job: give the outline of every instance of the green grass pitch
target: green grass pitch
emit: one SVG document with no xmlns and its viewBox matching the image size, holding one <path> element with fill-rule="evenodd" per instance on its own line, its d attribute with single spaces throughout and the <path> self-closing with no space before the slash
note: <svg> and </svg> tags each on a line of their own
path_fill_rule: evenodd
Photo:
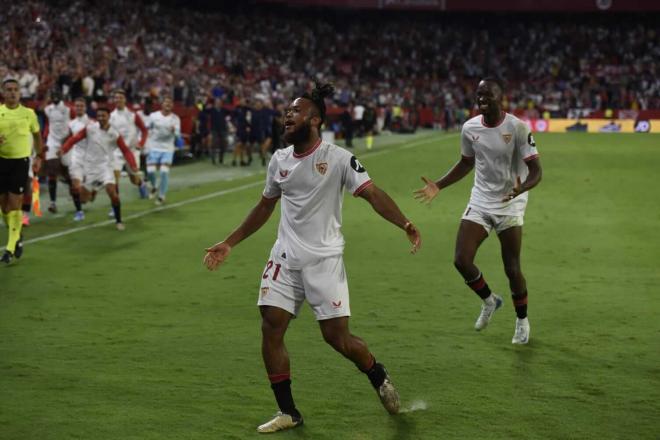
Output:
<svg viewBox="0 0 660 440">
<path fill-rule="evenodd" d="M 429 208 L 413 201 L 412 191 L 421 186 L 420 176 L 439 177 L 459 158 L 458 135 L 422 133 L 413 137 L 379 137 L 372 153 L 360 149 L 357 154 L 377 184 L 387 191 L 422 231 L 423 249 L 413 257 L 403 233 L 378 217 L 364 201 L 347 195 L 344 206 L 345 259 L 351 293 L 352 331 L 366 340 L 379 360 L 388 367 L 406 408 L 415 410 L 393 417 L 384 411 L 365 377 L 324 343 L 308 308 L 292 324 L 286 339 L 292 360 L 294 398 L 305 417 L 305 427 L 274 436 L 289 439 L 657 439 L 660 431 L 660 275 L 658 174 L 660 137 L 649 135 L 537 134 L 544 172 L 543 182 L 531 194 L 526 217 L 522 262 L 530 293 L 531 343 L 519 348 L 510 344 L 515 320 L 495 236 L 485 242 L 476 260 L 492 288 L 507 299 L 488 329 L 478 334 L 472 328 L 480 303 L 451 265 L 458 221 L 467 203 L 473 175 L 441 193 Z M 37 221 L 26 232 L 26 239 L 48 238 L 27 244 L 23 259 L 11 267 L 0 267 L 0 439 L 137 439 L 259 439 L 255 429 L 277 410 L 260 358 L 260 319 L 255 305 L 260 277 L 276 232 L 278 213 L 263 229 L 235 249 L 228 262 L 215 274 L 202 268 L 203 248 L 221 239 L 240 222 L 260 196 L 263 178 L 259 167 L 239 171 L 198 163 L 174 168 L 169 209 L 155 210 L 150 202 L 137 200 L 125 181 L 122 188 L 127 230 L 119 234 L 110 223 L 54 238 L 52 234 L 75 228 L 71 212 Z M 108 200 L 102 194 L 91 207 L 84 226 L 107 221 Z"/>
</svg>

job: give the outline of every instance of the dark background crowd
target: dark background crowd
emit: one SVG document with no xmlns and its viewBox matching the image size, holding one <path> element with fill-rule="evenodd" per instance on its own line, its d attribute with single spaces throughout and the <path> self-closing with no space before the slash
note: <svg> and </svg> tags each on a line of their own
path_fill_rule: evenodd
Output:
<svg viewBox="0 0 660 440">
<path fill-rule="evenodd" d="M 206 11 L 129 1 L 18 2 L 2 0 L 0 20 L 0 78 L 18 77 L 24 99 L 43 101 L 53 89 L 59 89 L 67 100 L 81 95 L 92 101 L 106 98 L 115 88 L 124 88 L 130 101 L 138 103 L 168 95 L 174 98 L 178 108 L 202 108 L 219 100 L 226 106 L 236 106 L 242 100 L 260 100 L 273 109 L 309 85 L 311 79 L 331 80 L 337 88 L 330 113 L 340 122 L 342 113 L 355 118 L 363 111 L 379 115 L 381 129 L 408 110 L 425 109 L 433 114 L 433 123 L 446 128 L 462 123 L 473 108 L 473 92 L 477 79 L 490 74 L 507 80 L 506 109 L 531 118 L 543 116 L 565 117 L 571 109 L 624 110 L 660 109 L 660 45 L 656 15 L 623 14 L 609 15 L 466 14 L 406 13 L 304 9 L 246 4 Z"/>
</svg>

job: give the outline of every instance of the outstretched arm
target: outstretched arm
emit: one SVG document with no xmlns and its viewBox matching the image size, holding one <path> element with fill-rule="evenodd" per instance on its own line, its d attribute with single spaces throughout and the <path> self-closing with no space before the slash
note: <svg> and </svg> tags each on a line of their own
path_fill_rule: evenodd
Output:
<svg viewBox="0 0 660 440">
<path fill-rule="evenodd" d="M 148 131 L 141 117 L 136 113 L 135 116 L 134 120 L 135 124 L 138 128 L 141 134 L 141 136 L 138 144 L 138 148 L 141 149 L 143 148 L 146 142 L 148 135 Z"/>
<path fill-rule="evenodd" d="M 81 141 L 81 140 L 85 139 L 87 134 L 86 129 L 82 129 L 76 134 L 70 137 L 65 141 L 60 150 L 61 155 L 66 154 L 76 143 Z"/>
<path fill-rule="evenodd" d="M 119 135 L 116 142 L 126 160 L 134 173 L 138 171 L 137 164 L 133 155 L 133 154 L 125 143 L 122 137 Z"/>
<path fill-rule="evenodd" d="M 465 156 L 461 156 L 461 158 L 442 178 L 435 182 L 432 181 L 426 177 L 422 177 L 422 181 L 426 184 L 424 187 L 415 191 L 414 196 L 418 201 L 429 203 L 434 199 L 440 190 L 453 184 L 465 177 L 474 167 L 475 160 L 474 157 Z"/>
<path fill-rule="evenodd" d="M 421 235 L 415 226 L 405 217 L 396 204 L 389 195 L 379 188 L 374 183 L 360 192 L 359 196 L 369 202 L 375 211 L 387 220 L 405 231 L 409 240 L 413 245 L 410 253 L 415 253 L 421 246 Z"/>
<path fill-rule="evenodd" d="M 271 198 L 262 197 L 261 199 L 248 215 L 238 228 L 236 229 L 224 240 L 206 249 L 206 254 L 204 258 L 204 263 L 209 270 L 214 270 L 226 260 L 232 248 L 258 230 L 265 224 L 272 214 L 279 198 Z"/>
</svg>

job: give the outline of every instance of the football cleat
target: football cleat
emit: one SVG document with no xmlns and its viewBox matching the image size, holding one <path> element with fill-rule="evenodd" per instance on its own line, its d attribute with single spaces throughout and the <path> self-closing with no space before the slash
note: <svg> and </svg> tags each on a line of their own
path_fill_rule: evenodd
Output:
<svg viewBox="0 0 660 440">
<path fill-rule="evenodd" d="M 519 345 L 527 344 L 529 340 L 530 330 L 530 326 L 527 317 L 522 319 L 517 318 L 516 322 L 514 335 L 512 339 L 512 344 L 521 344 Z"/>
<path fill-rule="evenodd" d="M 5 251 L 0 259 L 0 262 L 4 263 L 8 265 L 11 264 L 14 258 L 14 256 L 10 251 L 6 250 Z"/>
<path fill-rule="evenodd" d="M 82 221 L 85 219 L 85 216 L 83 211 L 77 211 L 74 215 L 74 216 L 73 220 L 77 222 Z"/>
<path fill-rule="evenodd" d="M 485 329 L 488 325 L 495 311 L 500 308 L 503 302 L 501 297 L 498 295 L 492 294 L 494 301 L 491 303 L 484 301 L 481 308 L 481 312 L 478 318 L 475 323 L 475 329 L 478 331 Z"/>
<path fill-rule="evenodd" d="M 20 259 L 23 254 L 23 239 L 22 234 L 19 238 L 19 240 L 17 241 L 14 253 L 14 257 L 17 259 Z"/>
<path fill-rule="evenodd" d="M 124 231 L 125 229 L 125 225 L 123 223 L 119 222 L 117 222 L 116 225 L 116 229 L 119 231 Z"/>
<path fill-rule="evenodd" d="M 48 211 L 54 214 L 57 213 L 57 207 L 55 202 L 51 202 L 48 208 Z"/>
<path fill-rule="evenodd" d="M 396 389 L 393 384 L 389 375 L 385 369 L 386 377 L 382 384 L 378 387 L 377 392 L 382 404 L 389 414 L 397 414 L 400 409 L 400 400 L 399 395 Z"/>
<path fill-rule="evenodd" d="M 146 182 L 143 181 L 140 185 L 138 189 L 139 189 L 139 194 L 141 199 L 146 199 L 148 196 L 148 190 Z"/>
<path fill-rule="evenodd" d="M 259 426 L 256 430 L 260 433 L 271 433 L 283 430 L 290 429 L 303 425 L 303 417 L 296 418 L 288 414 L 278 411 L 273 418 L 269 421 Z"/>
<path fill-rule="evenodd" d="M 155 204 L 159 206 L 163 204 L 165 201 L 165 199 L 164 198 L 159 196 L 156 200 L 155 203 Z"/>
<path fill-rule="evenodd" d="M 149 199 L 151 200 L 156 198 L 157 194 L 157 190 L 156 188 L 152 188 L 149 194 Z"/>
</svg>

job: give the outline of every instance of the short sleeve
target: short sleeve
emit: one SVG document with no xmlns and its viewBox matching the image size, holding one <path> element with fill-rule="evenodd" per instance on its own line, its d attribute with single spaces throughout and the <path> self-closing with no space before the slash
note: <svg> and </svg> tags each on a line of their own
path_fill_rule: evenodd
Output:
<svg viewBox="0 0 660 440">
<path fill-rule="evenodd" d="M 281 188 L 278 182 L 276 182 L 275 177 L 278 170 L 278 165 L 276 155 L 273 155 L 270 160 L 267 172 L 265 187 L 262 194 L 264 198 L 273 199 L 281 197 Z"/>
<path fill-rule="evenodd" d="M 472 140 L 469 135 L 464 125 L 461 131 L 461 155 L 467 157 L 474 157 L 475 153 L 472 144 Z"/>
<path fill-rule="evenodd" d="M 29 123 L 29 129 L 31 133 L 38 133 L 40 130 L 40 126 L 35 112 L 31 110 L 30 112 Z"/>
<path fill-rule="evenodd" d="M 530 128 L 526 123 L 520 122 L 516 128 L 516 147 L 521 158 L 525 161 L 533 160 L 539 156 L 534 138 Z"/>
<path fill-rule="evenodd" d="M 355 156 L 346 154 L 343 159 L 344 161 L 344 187 L 355 196 L 357 196 L 365 189 L 373 183 L 364 167 Z"/>
</svg>

